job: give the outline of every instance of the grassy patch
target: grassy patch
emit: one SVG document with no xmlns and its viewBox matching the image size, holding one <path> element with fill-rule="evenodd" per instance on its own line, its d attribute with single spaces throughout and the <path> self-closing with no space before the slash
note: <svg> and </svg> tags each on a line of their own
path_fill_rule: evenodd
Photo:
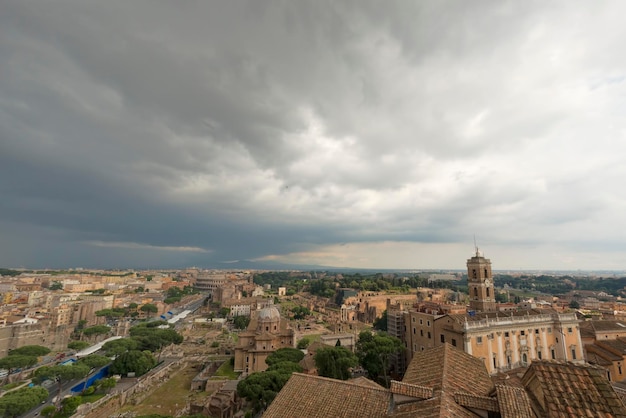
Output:
<svg viewBox="0 0 626 418">
<path fill-rule="evenodd" d="M 214 376 L 226 377 L 227 378 L 231 380 L 235 380 L 239 378 L 240 373 L 238 373 L 234 372 L 233 367 L 230 362 L 231 361 L 227 360 L 220 367 L 216 372 Z"/>
<path fill-rule="evenodd" d="M 158 388 L 138 405 L 130 409 L 140 415 L 154 414 L 167 415 L 174 415 L 177 410 L 184 407 L 188 396 L 191 392 L 190 387 L 192 380 L 198 372 L 191 365 L 182 370 Z"/>
<path fill-rule="evenodd" d="M 320 341 L 321 334 L 306 334 L 302 336 L 303 340 L 305 338 L 309 340 L 310 343 Z"/>
<path fill-rule="evenodd" d="M 19 386 L 23 384 L 25 382 L 15 382 L 2 386 L 2 390 L 9 390 Z"/>
<path fill-rule="evenodd" d="M 81 398 L 81 402 L 82 404 L 95 402 L 96 401 L 107 395 L 103 394 L 92 394 L 90 395 L 82 395 Z"/>
</svg>

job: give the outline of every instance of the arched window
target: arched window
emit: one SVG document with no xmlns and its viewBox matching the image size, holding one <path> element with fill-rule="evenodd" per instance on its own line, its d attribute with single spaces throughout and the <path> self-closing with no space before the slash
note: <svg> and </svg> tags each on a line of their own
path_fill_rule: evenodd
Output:
<svg viewBox="0 0 626 418">
<path fill-rule="evenodd" d="M 490 297 L 490 289 L 488 288 L 486 288 L 486 296 L 489 297 Z"/>
<path fill-rule="evenodd" d="M 477 276 L 476 269 L 474 269 L 472 270 L 473 278 L 477 278 Z"/>
<path fill-rule="evenodd" d="M 527 354 L 525 353 L 523 353 L 522 358 L 523 363 L 527 363 Z"/>
<path fill-rule="evenodd" d="M 478 296 L 477 288 L 474 288 L 474 296 L 478 297 L 476 296 Z"/>
<path fill-rule="evenodd" d="M 484 272 L 485 277 L 488 277 L 488 272 L 486 268 L 485 267 Z"/>
</svg>

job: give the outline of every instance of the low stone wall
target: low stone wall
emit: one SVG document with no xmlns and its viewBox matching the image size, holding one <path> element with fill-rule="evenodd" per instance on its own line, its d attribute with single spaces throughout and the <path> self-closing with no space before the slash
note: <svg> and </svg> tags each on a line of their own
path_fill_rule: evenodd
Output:
<svg viewBox="0 0 626 418">
<path fill-rule="evenodd" d="M 147 397 L 158 387 L 171 378 L 171 376 L 183 369 L 191 358 L 181 358 L 166 365 L 157 368 L 147 374 L 136 379 L 136 383 L 124 390 L 115 390 L 110 394 L 93 403 L 82 405 L 78 408 L 72 418 L 106 418 L 110 416 L 115 416 L 114 413 L 126 404 L 137 405 Z"/>
</svg>

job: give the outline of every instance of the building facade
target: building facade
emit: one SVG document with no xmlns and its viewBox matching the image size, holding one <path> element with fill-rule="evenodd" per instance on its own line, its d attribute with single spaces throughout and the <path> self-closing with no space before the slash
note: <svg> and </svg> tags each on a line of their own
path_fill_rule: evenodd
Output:
<svg viewBox="0 0 626 418">
<path fill-rule="evenodd" d="M 257 311 L 255 316 L 251 320 L 246 331 L 240 333 L 238 342 L 235 348 L 235 353 L 234 370 L 238 372 L 243 372 L 247 374 L 266 370 L 268 367 L 264 360 L 273 352 L 280 348 L 295 347 L 295 334 L 294 330 L 289 328 L 286 320 L 282 319 L 277 308 L 273 307 L 267 307 Z"/>
<path fill-rule="evenodd" d="M 490 260 L 484 258 L 477 248 L 475 255 L 467 261 L 468 285 L 470 296 L 469 306 L 427 302 L 416 304 L 404 314 L 404 334 L 402 338 L 407 349 L 407 359 L 409 363 L 416 353 L 448 343 L 484 361 L 487 370 L 491 374 L 529 365 L 533 360 L 556 360 L 577 363 L 584 363 L 584 353 L 579 321 L 575 313 L 565 313 L 550 309 L 518 309 L 514 311 L 499 312 L 496 305 Z"/>
</svg>

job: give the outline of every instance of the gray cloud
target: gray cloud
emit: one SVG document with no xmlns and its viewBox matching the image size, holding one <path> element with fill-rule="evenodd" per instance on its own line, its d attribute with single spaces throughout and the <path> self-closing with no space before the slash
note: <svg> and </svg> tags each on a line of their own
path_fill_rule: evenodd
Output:
<svg viewBox="0 0 626 418">
<path fill-rule="evenodd" d="M 462 267 L 474 233 L 503 260 L 505 268 L 626 268 L 623 237 L 625 200 L 620 185 L 624 177 L 626 57 L 619 53 L 626 31 L 620 21 L 624 7 L 620 2 L 580 3 L 484 2 L 386 3 L 384 11 L 377 2 L 192 2 L 174 5 L 166 2 L 6 2 L 0 17 L 0 211 L 2 225 L 0 265 L 61 266 L 159 266 L 210 265 L 229 260 L 261 259 L 355 265 L 432 267 Z M 441 265 L 427 265 L 419 254 L 397 257 L 399 242 L 428 254 L 445 244 L 450 257 L 435 258 Z"/>
</svg>

